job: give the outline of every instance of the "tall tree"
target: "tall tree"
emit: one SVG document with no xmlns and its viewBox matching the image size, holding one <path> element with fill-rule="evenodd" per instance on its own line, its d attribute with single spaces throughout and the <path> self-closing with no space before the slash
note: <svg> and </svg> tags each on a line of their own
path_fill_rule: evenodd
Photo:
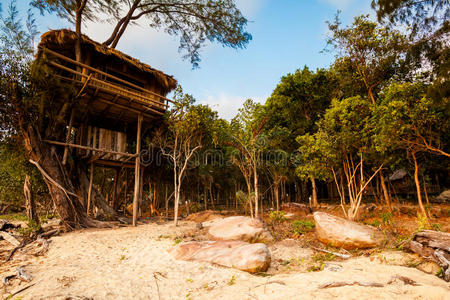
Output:
<svg viewBox="0 0 450 300">
<path fill-rule="evenodd" d="M 419 174 L 419 169 L 418 154 L 425 153 L 440 155 L 449 159 L 450 157 L 449 145 L 444 142 L 448 137 L 450 130 L 449 124 L 444 113 L 447 105 L 436 105 L 430 98 L 426 96 L 426 86 L 420 83 L 410 83 L 400 84 L 394 83 L 383 94 L 383 98 L 380 104 L 375 111 L 373 124 L 376 126 L 374 132 L 374 138 L 380 151 L 388 149 L 402 149 L 406 150 L 413 160 L 414 166 L 414 179 L 416 187 L 419 206 L 422 214 L 426 217 L 426 212 L 423 204 Z"/>
<path fill-rule="evenodd" d="M 99 21 L 99 16 L 115 20 L 111 35 L 103 44 L 115 48 L 128 27 L 140 19 L 147 19 L 151 28 L 166 32 L 167 34 L 180 37 L 179 51 L 185 51 L 183 58 L 189 58 L 194 68 L 199 66 L 200 58 L 200 49 L 207 41 L 217 42 L 221 45 L 237 49 L 244 48 L 253 37 L 246 30 L 247 20 L 236 6 L 234 0 L 135 0 L 129 1 L 107 0 L 32 0 L 34 5 L 44 11 L 53 12 L 75 24 L 77 34 L 81 34 L 83 21 Z"/>
<path fill-rule="evenodd" d="M 450 48 L 448 43 L 450 28 L 450 6 L 448 0 L 425 0 L 421 1 L 409 0 L 372 0 L 372 7 L 376 10 L 379 21 L 388 24 L 389 27 L 401 26 L 409 33 L 411 44 L 407 52 L 407 61 L 413 74 L 418 74 L 428 82 L 433 82 L 433 85 L 429 87 L 437 97 L 442 98 L 449 97 L 450 91 L 450 86 L 448 83 L 448 75 L 450 68 Z"/>
<path fill-rule="evenodd" d="M 342 69 L 351 68 L 355 72 L 348 74 L 352 76 L 356 75 L 358 79 L 363 83 L 370 101 L 374 104 L 376 103 L 376 96 L 379 91 L 387 81 L 399 72 L 405 47 L 407 46 L 407 42 L 405 38 L 399 31 L 393 30 L 380 26 L 375 22 L 369 20 L 368 16 L 361 16 L 355 17 L 354 22 L 346 28 L 342 28 L 338 14 L 333 22 L 329 22 L 328 25 L 332 35 L 326 42 L 336 50 L 339 58 L 335 63 L 335 68 Z"/>
<path fill-rule="evenodd" d="M 168 157 L 172 165 L 173 170 L 174 190 L 174 225 L 178 226 L 178 210 L 180 201 L 181 189 L 182 184 L 185 174 L 194 155 L 202 146 L 201 117 L 198 110 L 194 106 L 195 99 L 190 95 L 183 93 L 181 87 L 178 87 L 174 96 L 175 103 L 172 109 L 168 112 L 167 119 L 167 132 L 159 131 L 155 138 L 163 154 Z"/>
<path fill-rule="evenodd" d="M 246 179 L 248 184 L 248 179 L 252 177 L 253 179 L 254 205 L 254 216 L 259 218 L 259 199 L 260 195 L 259 186 L 259 179 L 258 168 L 260 167 L 261 159 L 261 153 L 267 145 L 266 137 L 263 133 L 263 128 L 267 120 L 261 105 L 250 99 L 248 99 L 239 110 L 239 112 L 235 118 L 231 121 L 228 144 L 236 149 L 240 153 L 235 158 L 241 171 Z"/>
</svg>

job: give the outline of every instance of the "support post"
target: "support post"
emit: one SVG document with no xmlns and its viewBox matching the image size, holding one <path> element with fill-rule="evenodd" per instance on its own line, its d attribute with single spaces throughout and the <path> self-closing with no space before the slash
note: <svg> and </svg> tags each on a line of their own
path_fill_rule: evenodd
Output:
<svg viewBox="0 0 450 300">
<path fill-rule="evenodd" d="M 138 216 L 141 217 L 142 217 L 143 211 L 143 195 L 144 197 L 143 185 L 144 169 L 142 168 L 140 168 L 140 172 L 139 189 L 138 207 Z"/>
<path fill-rule="evenodd" d="M 65 143 L 69 143 L 72 129 L 73 125 L 74 117 L 74 109 L 72 109 L 71 112 L 69 123 L 68 130 L 66 134 L 66 138 Z M 66 146 L 64 150 L 64 152 L 62 164 L 65 165 L 66 165 L 69 148 L 69 147 Z"/>
<path fill-rule="evenodd" d="M 89 215 L 91 203 L 92 190 L 93 186 L 94 167 L 94 163 L 91 163 L 90 166 L 90 177 L 88 193 L 87 208 L 87 215 Z"/>
<path fill-rule="evenodd" d="M 134 198 L 133 201 L 133 226 L 136 226 L 137 222 L 138 206 L 139 191 L 140 179 L 140 155 L 139 157 L 141 142 L 141 128 L 143 116 L 140 113 L 138 116 L 137 129 L 136 150 L 135 172 Z"/>
</svg>

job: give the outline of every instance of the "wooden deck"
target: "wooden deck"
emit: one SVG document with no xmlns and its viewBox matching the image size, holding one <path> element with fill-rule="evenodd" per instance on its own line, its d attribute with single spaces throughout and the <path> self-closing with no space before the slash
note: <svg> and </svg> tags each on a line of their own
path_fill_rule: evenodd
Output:
<svg viewBox="0 0 450 300">
<path fill-rule="evenodd" d="M 49 59 L 48 63 L 52 66 L 61 71 L 58 75 L 61 79 L 71 82 L 81 87 L 80 93 L 87 88 L 91 88 L 112 95 L 113 99 L 121 98 L 137 105 L 137 107 L 125 107 L 116 101 L 111 101 L 104 99 L 96 99 L 109 105 L 113 105 L 117 106 L 121 109 L 129 109 L 132 111 L 146 113 L 152 115 L 163 115 L 170 103 L 173 103 L 173 101 L 152 91 L 145 89 L 130 82 L 92 67 L 74 60 L 51 50 L 42 47 L 43 51 L 48 54 Z M 79 72 L 80 68 L 86 70 L 86 72 Z"/>
</svg>

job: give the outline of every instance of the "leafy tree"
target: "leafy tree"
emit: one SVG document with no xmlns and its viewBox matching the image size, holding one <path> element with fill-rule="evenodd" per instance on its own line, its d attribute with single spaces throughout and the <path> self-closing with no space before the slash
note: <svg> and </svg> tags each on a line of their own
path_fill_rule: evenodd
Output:
<svg viewBox="0 0 450 300">
<path fill-rule="evenodd" d="M 407 44 L 406 38 L 398 31 L 379 26 L 377 23 L 369 20 L 368 15 L 355 17 L 354 21 L 351 26 L 342 29 L 338 14 L 333 23 L 329 22 L 328 25 L 332 35 L 327 41 L 328 45 L 332 45 L 341 58 L 335 62 L 335 66 L 339 69 L 346 69 L 350 68 L 355 71 L 349 75 L 353 76 L 356 75 L 356 78 L 363 83 L 369 98 L 374 105 L 376 102 L 376 95 L 387 81 L 399 72 L 403 58 L 402 54 Z"/>
<path fill-rule="evenodd" d="M 312 144 L 312 153 L 314 158 L 319 160 L 324 165 L 331 165 L 331 170 L 339 193 L 341 198 L 341 206 L 346 217 L 352 220 L 357 217 L 359 208 L 362 201 L 363 194 L 369 184 L 382 167 L 382 163 L 380 166 L 370 166 L 366 159 L 375 149 L 375 145 L 371 136 L 373 131 L 371 120 L 373 107 L 368 99 L 357 96 L 340 100 L 333 99 L 331 107 L 326 112 L 323 119 L 319 121 L 318 126 L 319 128 L 313 140 L 307 136 L 298 138 Z M 322 166 L 313 172 L 320 172 L 325 169 Z M 340 181 L 338 180 L 336 169 L 340 170 Z M 345 193 L 343 182 L 345 178 L 347 194 Z M 348 195 L 349 207 L 347 207 L 346 194 Z M 366 175 L 368 168 L 370 171 L 369 176 Z"/>
<path fill-rule="evenodd" d="M 330 103 L 332 98 L 339 96 L 338 81 L 334 72 L 329 70 L 319 69 L 314 72 L 305 67 L 298 70 L 294 73 L 283 76 L 280 82 L 266 102 L 264 108 L 269 119 L 266 127 L 270 148 L 277 153 L 287 157 L 292 157 L 298 148 L 299 144 L 296 138 L 307 133 L 312 133 L 316 131 L 316 123 L 324 113 Z M 289 159 L 285 159 L 282 163 L 278 162 L 267 162 L 269 173 L 273 180 L 274 192 L 278 204 L 278 194 L 277 189 L 281 179 L 287 179 L 290 172 L 294 173 L 294 165 Z M 315 179 L 311 176 L 300 176 L 306 186 L 306 179 L 313 181 L 315 186 Z M 315 188 L 313 190 L 313 198 L 317 200 Z M 310 162 L 303 160 L 299 160 L 304 162 L 305 166 Z"/>
<path fill-rule="evenodd" d="M 249 99 L 248 99 L 239 110 L 238 115 L 231 120 L 228 144 L 236 149 L 237 153 L 233 157 L 233 161 L 240 169 L 247 183 L 249 196 L 251 192 L 250 180 L 253 176 L 254 208 L 254 213 L 255 217 L 259 217 L 259 183 L 258 168 L 261 162 L 261 153 L 267 145 L 266 137 L 263 133 L 263 128 L 267 120 L 263 112 L 261 105 Z"/>
<path fill-rule="evenodd" d="M 444 112 L 446 105 L 438 106 L 426 95 L 426 86 L 420 83 L 406 83 L 402 84 L 394 83 L 386 89 L 383 94 L 383 98 L 380 104 L 376 109 L 374 116 L 374 124 L 376 125 L 375 136 L 377 143 L 378 150 L 383 151 L 390 148 L 397 149 L 404 149 L 412 157 L 414 164 L 414 178 L 416 186 L 419 206 L 424 217 L 426 213 L 422 200 L 419 176 L 419 166 L 417 157 L 419 153 L 427 153 L 439 155 L 449 158 L 450 154 L 448 150 L 448 146 L 442 142 L 442 138 L 449 135 L 449 124 L 446 120 Z"/>
<path fill-rule="evenodd" d="M 426 0 L 422 1 L 408 0 L 372 0 L 372 6 L 376 11 L 379 22 L 385 19 L 394 24 L 405 24 L 410 27 L 413 35 L 423 35 L 427 36 L 435 32 L 436 30 L 449 25 L 448 23 L 450 18 L 450 8 L 447 0 Z"/>
<path fill-rule="evenodd" d="M 434 84 L 428 88 L 439 98 L 449 97 L 450 87 L 448 80 L 448 76 L 450 65 L 450 51 L 448 43 L 449 36 L 450 16 L 450 6 L 448 0 L 426 0 L 422 1 L 406 0 L 374 0 L 371 5 L 377 12 L 378 21 L 386 23 L 391 27 L 398 26 L 402 26 L 406 28 L 409 33 L 412 42 L 407 53 L 407 61 L 411 70 L 415 73 L 420 73 L 425 80 Z"/>
<path fill-rule="evenodd" d="M 168 126 L 166 132 L 159 131 L 155 138 L 163 154 L 169 158 L 173 168 L 174 192 L 174 225 L 178 226 L 178 210 L 179 206 L 182 182 L 190 162 L 194 155 L 202 146 L 201 116 L 198 112 L 202 110 L 194 106 L 195 99 L 191 95 L 183 94 L 181 87 L 178 87 L 175 93 L 174 98 L 175 103 L 172 109 L 168 112 L 167 119 Z"/>
<path fill-rule="evenodd" d="M 331 179 L 331 169 L 333 165 L 329 163 L 333 160 L 333 155 L 327 136 L 323 136 L 324 132 L 320 131 L 312 134 L 308 133 L 297 137 L 297 141 L 300 146 L 298 150 L 297 161 L 298 159 L 296 172 L 299 177 L 304 180 L 309 179 L 312 184 L 312 197 L 309 205 L 313 207 L 318 207 L 316 180 L 326 180 Z"/>
<path fill-rule="evenodd" d="M 245 47 L 252 38 L 250 34 L 245 31 L 247 20 L 235 5 L 234 0 L 157 0 L 135 0 L 126 2 L 115 0 L 32 0 L 34 5 L 44 11 L 55 12 L 61 17 L 74 23 L 77 34 L 81 34 L 82 20 L 99 21 L 99 15 L 104 14 L 114 19 L 116 23 L 109 38 L 103 44 L 115 48 L 128 27 L 139 19 L 145 18 L 151 27 L 157 30 L 162 30 L 171 35 L 180 37 L 180 51 L 186 51 L 184 58 L 189 58 L 193 66 L 197 68 L 200 61 L 200 50 L 206 41 L 217 42 L 224 46 L 237 49 Z"/>
<path fill-rule="evenodd" d="M 24 150 L 22 140 L 16 136 L 15 138 L 9 137 L 0 141 L 0 168 L 0 213 L 4 213 L 7 209 L 15 211 L 23 210 L 24 202 L 24 182 L 25 176 L 30 175 L 33 193 L 33 197 L 43 204 L 46 199 L 45 195 L 47 191 L 44 183 L 40 177 L 38 170 L 28 162 L 27 156 Z"/>
</svg>

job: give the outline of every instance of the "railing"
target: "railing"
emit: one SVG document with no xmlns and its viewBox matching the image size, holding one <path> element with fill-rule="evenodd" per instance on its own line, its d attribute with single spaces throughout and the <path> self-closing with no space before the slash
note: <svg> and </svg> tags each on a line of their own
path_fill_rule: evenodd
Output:
<svg viewBox="0 0 450 300">
<path fill-rule="evenodd" d="M 65 78 L 71 81 L 75 81 L 86 86 L 97 88 L 110 93 L 124 97 L 132 101 L 146 106 L 147 110 L 162 115 L 164 110 L 168 109 L 169 103 L 173 103 L 173 101 L 152 91 L 143 88 L 123 79 L 94 68 L 88 65 L 76 61 L 72 59 L 46 48 L 40 48 L 45 52 L 66 62 L 79 67 L 89 70 L 90 74 L 85 74 L 69 67 L 53 61 L 49 61 L 49 64 L 55 67 L 75 75 L 74 78 Z M 115 81 L 116 82 L 105 81 L 102 77 Z M 114 83 L 120 81 L 121 84 Z"/>
</svg>

